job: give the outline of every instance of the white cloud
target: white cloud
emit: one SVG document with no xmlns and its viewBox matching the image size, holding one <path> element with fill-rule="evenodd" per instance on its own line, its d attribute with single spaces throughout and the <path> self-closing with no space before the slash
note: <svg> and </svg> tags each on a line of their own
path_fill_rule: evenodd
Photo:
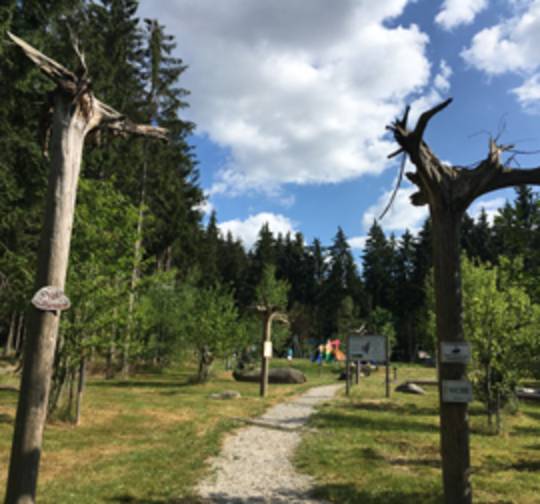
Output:
<svg viewBox="0 0 540 504">
<path fill-rule="evenodd" d="M 410 201 L 410 196 L 418 190 L 414 187 L 405 187 L 398 190 L 394 201 L 391 207 L 385 216 L 379 223 L 386 232 L 409 230 L 414 233 L 418 231 L 421 227 L 428 214 L 428 210 L 427 206 L 418 207 L 413 205 Z M 362 218 L 363 229 L 368 230 L 372 225 L 374 220 L 379 218 L 390 199 L 392 190 L 383 194 L 374 205 L 368 208 L 365 212 Z"/>
<path fill-rule="evenodd" d="M 496 75 L 508 72 L 524 72 L 533 71 L 540 66 L 540 53 L 538 49 L 540 42 L 540 0 L 534 0 L 528 3 L 528 9 L 518 9 L 516 15 L 497 24 L 482 30 L 474 36 L 470 47 L 462 52 L 462 57 L 471 65 L 491 75 Z"/>
<path fill-rule="evenodd" d="M 352 237 L 347 240 L 350 247 L 354 250 L 363 250 L 364 247 L 367 240 L 367 235 L 362 235 L 364 236 L 360 236 Z"/>
<path fill-rule="evenodd" d="M 540 110 L 540 74 L 536 73 L 524 81 L 522 85 L 512 90 L 512 92 L 516 95 L 519 102 L 526 111 L 537 112 Z"/>
<path fill-rule="evenodd" d="M 295 224 L 288 218 L 280 214 L 275 214 L 268 212 L 262 212 L 251 216 L 244 220 L 235 219 L 223 222 L 218 224 L 220 231 L 225 235 L 230 231 L 235 238 L 240 238 L 247 249 L 251 248 L 256 241 L 261 228 L 266 222 L 274 235 L 281 233 L 285 235 L 288 232 L 295 233 Z"/>
<path fill-rule="evenodd" d="M 395 147 L 385 136 L 384 126 L 397 116 L 410 93 L 421 92 L 430 80 L 430 65 L 425 51 L 429 38 L 415 26 L 390 26 L 387 21 L 403 13 L 408 0 L 341 0 L 335 3 L 324 0 L 268 2 L 248 0 L 229 0 L 225 2 L 210 0 L 142 0 L 140 16 L 157 16 L 177 38 L 179 54 L 189 66 L 181 84 L 191 90 L 189 116 L 213 142 L 230 149 L 230 159 L 215 181 L 212 192 L 232 194 L 254 189 L 276 194 L 284 183 L 307 184 L 339 182 L 370 173 L 379 173 L 389 164 L 385 157 Z"/>
<path fill-rule="evenodd" d="M 435 76 L 434 81 L 434 87 L 439 91 L 443 93 L 448 92 L 450 88 L 450 78 L 452 75 L 452 70 L 445 60 L 441 60 L 439 67 L 439 73 Z"/>
<path fill-rule="evenodd" d="M 470 208 L 468 212 L 471 217 L 477 221 L 483 208 L 485 212 L 489 223 L 493 225 L 494 218 L 497 214 L 499 209 L 505 205 L 506 199 L 502 197 L 498 197 L 492 199 L 476 201 Z"/>
<path fill-rule="evenodd" d="M 488 0 L 444 0 L 443 4 L 435 19 L 435 21 L 445 29 L 450 30 L 460 25 L 473 23 L 475 17 L 488 6 Z"/>
</svg>

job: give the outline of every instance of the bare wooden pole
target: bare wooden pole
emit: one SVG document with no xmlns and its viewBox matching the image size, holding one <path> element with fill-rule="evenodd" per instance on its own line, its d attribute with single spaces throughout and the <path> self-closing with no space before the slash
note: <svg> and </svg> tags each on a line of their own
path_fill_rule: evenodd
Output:
<svg viewBox="0 0 540 504">
<path fill-rule="evenodd" d="M 35 288 L 52 286 L 63 290 L 67 272 L 78 182 L 85 137 L 91 131 L 99 127 L 109 128 L 120 134 L 139 134 L 165 139 L 165 129 L 133 124 L 121 114 L 97 99 L 91 91 L 83 56 L 76 48 L 76 52 L 80 59 L 80 70 L 76 75 L 14 35 L 8 34 L 12 41 L 21 48 L 26 56 L 34 62 L 47 77 L 58 85 L 54 93 L 54 108 L 50 143 L 51 166 L 49 175 L 46 205 L 40 241 Z M 35 500 L 42 441 L 60 317 L 58 312 L 40 310 L 32 306 L 28 314 L 28 334 L 25 342 L 23 370 L 11 454 L 5 504 L 32 504 Z"/>
<path fill-rule="evenodd" d="M 268 389 L 269 365 L 270 357 L 265 354 L 266 350 L 266 345 L 271 342 L 271 333 L 272 313 L 265 312 L 263 316 L 263 328 L 262 351 L 261 369 L 260 384 L 260 397 L 266 397 Z"/>
</svg>

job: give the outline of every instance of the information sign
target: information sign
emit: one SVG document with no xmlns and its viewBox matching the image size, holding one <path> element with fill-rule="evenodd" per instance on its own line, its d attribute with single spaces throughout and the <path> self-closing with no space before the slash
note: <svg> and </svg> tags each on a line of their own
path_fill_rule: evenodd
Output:
<svg viewBox="0 0 540 504">
<path fill-rule="evenodd" d="M 384 336 L 376 335 L 350 335 L 348 339 L 348 355 L 350 360 L 357 360 L 368 361 L 378 363 L 383 363 L 387 361 L 386 350 L 386 339 Z"/>
<path fill-rule="evenodd" d="M 263 356 L 266 358 L 272 358 L 272 342 L 270 341 L 265 341 L 264 343 Z"/>
<path fill-rule="evenodd" d="M 472 401 L 472 386 L 470 382 L 466 380 L 443 380 L 442 385 L 442 396 L 443 402 L 450 403 L 467 403 Z"/>
<path fill-rule="evenodd" d="M 441 345 L 441 362 L 446 363 L 453 363 L 466 364 L 470 362 L 471 356 L 471 351 L 469 343 L 465 342 L 442 342 Z"/>
</svg>

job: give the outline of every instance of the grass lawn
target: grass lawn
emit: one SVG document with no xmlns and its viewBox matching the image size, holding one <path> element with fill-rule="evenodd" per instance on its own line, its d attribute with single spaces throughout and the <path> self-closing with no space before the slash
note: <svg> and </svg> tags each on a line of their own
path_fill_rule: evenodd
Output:
<svg viewBox="0 0 540 504">
<path fill-rule="evenodd" d="M 384 398 L 384 371 L 379 371 L 354 387 L 350 398 L 341 397 L 335 402 L 322 408 L 311 420 L 311 426 L 317 428 L 305 437 L 296 456 L 296 463 L 299 469 L 314 476 L 318 482 L 316 496 L 341 504 L 425 504 L 441 502 L 442 487 L 439 448 L 438 415 L 438 401 L 436 387 L 425 387 L 427 394 L 423 396 L 394 393 L 389 401 Z M 470 409 L 473 495 L 475 503 L 506 503 L 527 504 L 540 503 L 540 403 L 522 403 L 517 414 L 504 416 L 504 434 L 497 436 L 489 435 L 481 404 L 473 403 Z M 418 367 L 400 367 L 398 382 L 420 378 L 435 379 L 435 370 Z"/>
<path fill-rule="evenodd" d="M 260 414 L 270 405 L 299 393 L 314 385 L 335 382 L 336 376 L 325 367 L 320 377 L 317 367 L 306 361 L 295 360 L 293 366 L 308 374 L 308 383 L 301 385 L 270 385 L 268 398 L 262 401 L 258 396 L 258 384 L 234 382 L 229 372 L 217 371 L 214 378 L 206 385 L 191 385 L 188 380 L 194 369 L 176 369 L 157 374 L 139 375 L 127 381 L 95 378 L 89 380 L 83 403 L 82 423 L 78 428 L 65 423 L 55 423 L 48 425 L 45 432 L 37 499 L 42 504 L 66 504 L 127 503 L 162 504 L 176 502 L 193 502 L 191 491 L 195 482 L 205 474 L 205 459 L 219 452 L 220 443 L 225 433 L 241 425 L 230 417 L 252 417 Z M 17 393 L 12 387 L 17 384 L 15 378 L 0 374 L 0 489 L 5 487 Z M 209 393 L 232 389 L 241 392 L 243 398 L 230 401 L 208 399 Z M 274 359 L 272 366 L 288 365 L 286 361 Z"/>
</svg>

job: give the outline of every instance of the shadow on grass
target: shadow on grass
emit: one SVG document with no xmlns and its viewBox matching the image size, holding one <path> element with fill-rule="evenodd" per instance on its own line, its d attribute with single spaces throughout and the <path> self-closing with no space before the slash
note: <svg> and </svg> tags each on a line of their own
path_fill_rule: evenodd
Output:
<svg viewBox="0 0 540 504">
<path fill-rule="evenodd" d="M 514 434 L 530 436 L 540 436 L 540 427 L 520 426 L 516 426 L 514 430 Z"/>
<path fill-rule="evenodd" d="M 389 412 L 400 413 L 424 416 L 436 416 L 440 413 L 437 407 L 420 407 L 414 404 L 400 404 L 389 402 L 382 402 L 378 403 L 374 402 L 362 402 L 358 403 L 353 403 L 345 407 L 357 410 L 384 412 Z"/>
<path fill-rule="evenodd" d="M 317 427 L 322 428 L 328 427 L 331 428 L 343 428 L 382 431 L 409 432 L 438 433 L 439 429 L 437 425 L 421 422 L 405 420 L 402 416 L 395 419 L 383 418 L 371 418 L 359 417 L 352 415 L 340 415 L 339 413 L 323 412 L 318 413 L 315 423 Z"/>
<path fill-rule="evenodd" d="M 426 491 L 404 492 L 390 490 L 385 490 L 375 493 L 365 490 L 359 490 L 353 485 L 340 484 L 320 485 L 314 491 L 314 496 L 321 499 L 330 499 L 341 504 L 392 504 L 433 504 L 442 502 L 442 493 L 435 494 Z"/>
<path fill-rule="evenodd" d="M 110 502 L 122 504 L 204 504 L 203 502 L 194 498 L 173 498 L 169 499 L 165 498 L 164 499 L 160 498 L 155 499 L 153 498 L 138 499 L 138 498 L 128 495 L 122 495 L 120 496 L 116 496 L 109 499 L 109 503 Z"/>
<path fill-rule="evenodd" d="M 165 381 L 142 381 L 136 380 L 132 381 L 128 380 L 119 381 L 111 380 L 109 381 L 101 381 L 88 383 L 90 387 L 105 388 L 115 387 L 124 388 L 155 388 L 159 389 L 178 388 L 190 386 L 192 384 L 185 381 L 181 382 Z"/>
<path fill-rule="evenodd" d="M 0 414 L 0 424 L 13 424 L 14 420 L 14 417 L 10 416 L 12 415 L 4 414 Z"/>
<path fill-rule="evenodd" d="M 0 386 L 0 393 L 10 393 L 17 394 L 19 393 L 19 389 L 17 387 L 11 386 Z"/>
</svg>

